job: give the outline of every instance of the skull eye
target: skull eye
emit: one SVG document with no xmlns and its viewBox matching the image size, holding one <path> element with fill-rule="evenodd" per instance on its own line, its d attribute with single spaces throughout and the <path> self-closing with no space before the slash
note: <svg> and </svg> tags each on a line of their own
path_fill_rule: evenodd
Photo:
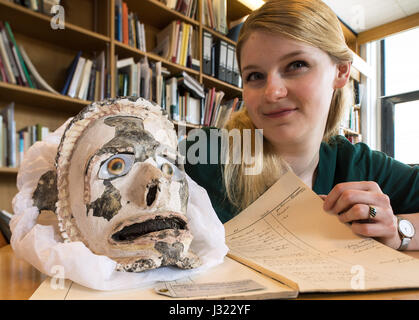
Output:
<svg viewBox="0 0 419 320">
<path fill-rule="evenodd" d="M 120 153 L 122 154 L 117 154 L 107 159 L 101 166 L 99 170 L 98 177 L 101 179 L 108 179 L 118 177 L 127 174 L 131 168 L 135 160 L 135 156 L 132 154 L 124 154 Z"/>
<path fill-rule="evenodd" d="M 123 172 L 125 167 L 125 163 L 124 159 L 120 158 L 113 158 L 112 160 L 108 162 L 107 168 L 109 173 L 114 175 L 118 175 L 122 173 Z"/>
<path fill-rule="evenodd" d="M 174 171 L 172 167 L 169 163 L 163 163 L 161 167 L 161 171 L 167 175 L 171 177 L 172 176 L 173 176 Z"/>
<path fill-rule="evenodd" d="M 170 161 L 166 158 L 160 156 L 156 156 L 156 162 L 159 169 L 173 180 L 176 181 L 180 181 L 185 178 L 184 172 L 180 169 L 172 162 Z"/>
</svg>

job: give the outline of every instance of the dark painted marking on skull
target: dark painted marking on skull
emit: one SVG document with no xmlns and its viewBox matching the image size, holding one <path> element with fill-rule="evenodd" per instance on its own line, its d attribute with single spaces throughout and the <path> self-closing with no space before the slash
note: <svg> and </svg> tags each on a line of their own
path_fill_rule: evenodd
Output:
<svg viewBox="0 0 419 320">
<path fill-rule="evenodd" d="M 129 272 L 139 272 L 151 269 L 155 269 L 157 266 L 153 260 L 151 259 L 140 259 L 129 265 L 124 267 L 124 271 Z"/>
<path fill-rule="evenodd" d="M 93 209 L 93 216 L 102 217 L 109 221 L 112 217 L 116 215 L 122 207 L 121 202 L 121 196 L 119 190 L 114 187 L 110 181 L 104 180 L 105 189 L 101 197 L 97 199 L 93 202 L 87 205 L 87 216 L 90 209 Z"/>
<path fill-rule="evenodd" d="M 111 236 L 114 241 L 131 241 L 137 238 L 150 233 L 153 232 L 170 229 L 177 230 L 181 229 L 182 230 L 187 229 L 186 222 L 180 218 L 171 216 L 169 217 L 163 217 L 157 215 L 154 219 L 150 219 L 140 223 L 136 223 L 129 225 L 125 227 Z"/>
<path fill-rule="evenodd" d="M 155 156 L 156 150 L 160 143 L 154 139 L 154 137 L 144 129 L 143 122 L 141 119 L 135 117 L 121 116 L 116 116 L 104 120 L 105 124 L 116 128 L 115 136 L 112 140 L 105 144 L 97 154 L 112 153 L 116 154 L 120 150 L 125 148 L 132 147 L 136 150 L 136 154 L 140 156 L 136 157 L 136 162 L 145 160 L 150 157 L 154 158 Z"/>
<path fill-rule="evenodd" d="M 159 241 L 155 243 L 154 248 L 159 252 L 162 254 L 162 266 L 172 265 L 176 264 L 181 257 L 181 255 L 184 249 L 184 247 L 182 243 L 178 242 L 171 244 L 166 243 L 166 242 Z"/>
<path fill-rule="evenodd" d="M 56 211 L 56 203 L 58 200 L 57 177 L 56 170 L 50 170 L 42 175 L 39 180 L 36 188 L 33 194 L 33 200 L 34 204 L 38 209 L 39 211 L 44 210 L 50 210 L 54 212 Z"/>
<path fill-rule="evenodd" d="M 180 181 L 179 181 L 181 185 L 180 188 L 179 193 L 181 201 L 181 210 L 185 215 L 187 210 L 187 206 L 189 195 L 188 186 L 186 178 L 185 178 Z"/>
</svg>

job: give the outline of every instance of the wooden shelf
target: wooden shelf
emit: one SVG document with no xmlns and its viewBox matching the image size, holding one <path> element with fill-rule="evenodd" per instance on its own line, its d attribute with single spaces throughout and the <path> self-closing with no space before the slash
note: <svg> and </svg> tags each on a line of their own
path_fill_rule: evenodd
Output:
<svg viewBox="0 0 419 320">
<path fill-rule="evenodd" d="M 162 29 L 167 26 L 170 22 L 174 20 L 179 19 L 195 26 L 199 26 L 199 21 L 190 18 L 174 10 L 170 9 L 163 3 L 159 1 L 155 0 L 126 0 L 129 10 L 137 13 L 139 18 L 141 22 L 154 27 L 158 29 Z"/>
<path fill-rule="evenodd" d="M 360 136 L 361 135 L 360 133 L 347 128 L 342 128 L 345 133 L 345 134 L 352 135 Z"/>
<path fill-rule="evenodd" d="M 239 1 L 234 1 L 228 0 L 227 3 L 227 20 L 230 21 L 234 21 L 243 17 L 251 13 L 253 11 L 252 10 Z"/>
<path fill-rule="evenodd" d="M 203 29 L 208 32 L 212 34 L 214 36 L 227 42 L 231 44 L 236 45 L 236 42 L 227 37 L 223 34 L 217 31 L 205 26 L 203 26 Z"/>
<path fill-rule="evenodd" d="M 3 174 L 17 174 L 18 172 L 18 168 L 1 167 L 0 168 L 0 173 Z"/>
<path fill-rule="evenodd" d="M 164 66 L 173 73 L 177 73 L 183 71 L 185 71 L 191 74 L 199 75 L 199 71 L 194 70 L 190 68 L 174 63 L 163 58 L 153 53 L 149 52 L 145 52 L 117 41 L 115 41 L 115 53 L 118 54 L 118 59 L 128 57 L 133 57 L 139 59 L 143 57 L 146 57 L 155 62 L 161 61 Z"/>
<path fill-rule="evenodd" d="M 192 129 L 196 129 L 203 128 L 203 126 L 201 125 L 199 125 L 188 123 L 172 120 L 172 123 L 176 126 L 182 125 L 186 127 L 187 128 Z"/>
<path fill-rule="evenodd" d="M 65 22 L 65 29 L 60 29 L 56 30 L 52 29 L 50 23 L 51 17 L 31 10 L 24 7 L 4 0 L 0 0 L 0 20 L 4 21 L 8 21 L 11 26 L 13 33 L 24 33 L 25 35 L 64 47 L 79 50 L 88 50 L 86 51 L 103 50 L 110 42 L 110 38 L 101 34 L 91 31 L 70 23 Z"/>
<path fill-rule="evenodd" d="M 62 95 L 51 93 L 47 91 L 39 90 L 7 83 L 0 81 L 0 99 L 8 101 L 14 101 L 20 103 L 25 104 L 44 109 L 50 109 L 73 112 L 78 112 L 92 102 L 89 101 L 77 99 Z"/>
<path fill-rule="evenodd" d="M 236 97 L 242 94 L 242 88 L 240 88 L 236 86 L 220 80 L 208 75 L 204 74 L 202 75 L 203 79 L 203 82 L 206 87 L 216 87 L 220 90 L 224 91 L 226 99 L 227 98 L 228 99 Z"/>
</svg>

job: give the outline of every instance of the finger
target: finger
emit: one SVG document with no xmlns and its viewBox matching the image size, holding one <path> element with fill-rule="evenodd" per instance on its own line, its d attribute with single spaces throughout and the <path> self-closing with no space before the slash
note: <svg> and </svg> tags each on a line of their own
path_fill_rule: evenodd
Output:
<svg viewBox="0 0 419 320">
<path fill-rule="evenodd" d="M 327 196 L 328 195 L 317 195 L 323 200 L 325 200 Z"/>
<path fill-rule="evenodd" d="M 348 210 L 338 215 L 339 220 L 344 223 L 347 223 L 359 220 L 366 220 L 370 218 L 369 213 L 369 206 L 368 206 L 364 204 L 358 204 L 354 205 Z"/>
<path fill-rule="evenodd" d="M 352 231 L 357 234 L 368 237 L 384 237 L 388 236 L 389 232 L 388 228 L 384 225 L 380 223 L 376 223 L 370 222 L 372 223 L 359 222 L 356 221 L 352 222 L 351 227 Z"/>
<path fill-rule="evenodd" d="M 340 196 L 344 192 L 348 190 L 371 191 L 378 193 L 383 193 L 378 185 L 378 184 L 372 181 L 364 181 L 360 182 L 350 182 L 340 183 L 335 186 L 328 195 L 324 203 L 324 210 L 329 211 L 333 207 Z"/>
<path fill-rule="evenodd" d="M 336 201 L 333 207 L 330 208 L 329 211 L 335 214 L 339 214 L 346 211 L 350 210 L 354 205 L 358 204 L 362 204 L 368 206 L 377 206 L 386 205 L 387 203 L 383 201 L 382 193 L 379 194 L 368 191 L 350 190 L 345 190 Z"/>
</svg>

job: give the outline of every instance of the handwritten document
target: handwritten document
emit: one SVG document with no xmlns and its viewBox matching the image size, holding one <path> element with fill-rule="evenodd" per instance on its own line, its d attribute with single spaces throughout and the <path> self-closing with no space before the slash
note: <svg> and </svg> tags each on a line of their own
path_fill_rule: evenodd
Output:
<svg viewBox="0 0 419 320">
<path fill-rule="evenodd" d="M 376 290 L 419 287 L 419 260 L 392 249 L 372 239 L 355 235 L 348 225 L 341 223 L 337 217 L 324 211 L 322 200 L 292 172 L 287 172 L 275 184 L 250 206 L 224 225 L 226 232 L 226 242 L 230 250 L 228 255 L 302 292 L 328 292 Z"/>
</svg>

